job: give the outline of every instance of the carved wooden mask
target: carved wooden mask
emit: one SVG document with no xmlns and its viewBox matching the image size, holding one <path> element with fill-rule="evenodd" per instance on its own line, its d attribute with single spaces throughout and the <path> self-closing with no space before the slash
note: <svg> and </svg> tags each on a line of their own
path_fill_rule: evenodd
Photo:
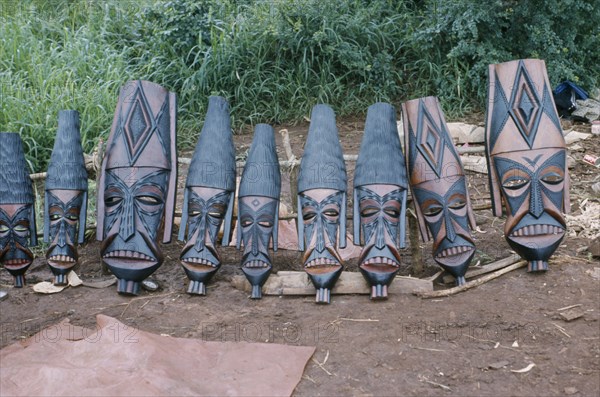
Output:
<svg viewBox="0 0 600 397">
<path fill-rule="evenodd" d="M 0 263 L 14 278 L 15 282 L 14 286 L 20 288 L 24 286 L 25 282 L 24 274 L 33 261 L 34 256 L 29 247 L 37 244 L 34 204 L 34 197 L 31 180 L 28 172 L 20 136 L 15 133 L 1 132 L 0 137 Z"/>
<path fill-rule="evenodd" d="M 54 285 L 68 285 L 67 276 L 69 272 L 78 262 L 77 243 L 83 243 L 85 234 L 87 206 L 87 194 L 88 184 L 80 133 L 79 112 L 71 110 L 59 111 L 58 129 L 46 179 L 45 196 L 44 229 L 44 242 L 50 243 L 45 255 L 49 265 L 55 277 Z"/>
<path fill-rule="evenodd" d="M 464 275 L 475 252 L 475 245 L 468 226 L 476 227 L 466 186 L 466 179 L 459 156 L 452 142 L 439 102 L 436 97 L 427 97 L 405 102 L 402 106 L 406 153 L 409 177 L 418 221 L 423 241 L 433 240 L 433 259 L 443 268 L 455 277 L 459 285 L 465 282 Z"/>
<path fill-rule="evenodd" d="M 369 107 L 362 141 L 355 172 L 354 183 L 354 243 L 358 245 L 362 233 L 364 246 L 359 259 L 359 269 L 372 288 L 371 299 L 387 299 L 387 288 L 393 280 L 400 267 L 400 249 L 405 247 L 405 235 L 406 203 L 408 184 L 404 159 L 398 134 L 394 107 L 385 103 L 378 103 Z"/>
<path fill-rule="evenodd" d="M 562 212 L 569 212 L 569 178 L 566 163 L 566 147 L 543 60 L 529 59 L 489 65 L 488 104 L 486 126 L 486 154 L 488 162 L 494 214 L 501 217 L 503 206 L 507 217 L 504 229 L 505 238 L 513 249 L 529 262 L 528 271 L 543 271 L 548 269 L 548 260 L 563 239 L 566 231 L 566 223 Z"/>
<path fill-rule="evenodd" d="M 179 240 L 186 242 L 180 258 L 184 270 L 190 281 L 187 292 L 196 295 L 206 295 L 206 285 L 221 266 L 221 260 L 216 247 L 219 230 L 224 221 L 223 245 L 229 245 L 231 223 L 235 191 L 235 154 L 230 121 L 229 106 L 225 98 L 215 96 L 210 97 L 204 125 L 189 168 L 184 197 L 181 225 L 179 232 Z"/>
<path fill-rule="evenodd" d="M 103 260 L 118 279 L 118 293 L 137 294 L 142 281 L 162 265 L 163 257 L 158 244 L 159 230 L 163 230 L 163 243 L 170 243 L 173 221 L 177 174 L 176 133 L 176 96 L 157 84 L 145 81 L 130 81 L 121 90 L 103 164 L 98 189 L 98 215 L 97 236 L 102 242 L 101 254 Z"/>
<path fill-rule="evenodd" d="M 272 264 L 268 249 L 271 241 L 273 242 L 273 250 L 277 251 L 278 216 L 281 181 L 279 162 L 276 150 L 274 130 L 270 125 L 258 124 L 255 129 L 254 137 L 242 175 L 239 188 L 238 223 L 238 231 L 237 242 L 238 250 L 243 244 L 242 269 L 252 287 L 251 299 L 258 299 L 262 297 L 261 288 L 266 281 L 272 269 Z"/>
<path fill-rule="evenodd" d="M 339 139 L 333 110 L 328 105 L 317 105 L 312 109 L 309 131 L 300 168 L 298 183 L 298 231 L 299 249 L 304 252 L 303 260 L 305 269 L 317 290 L 316 303 L 330 303 L 330 292 L 343 270 L 343 261 L 337 249 L 346 247 L 346 190 L 347 181 L 345 165 Z"/>
</svg>

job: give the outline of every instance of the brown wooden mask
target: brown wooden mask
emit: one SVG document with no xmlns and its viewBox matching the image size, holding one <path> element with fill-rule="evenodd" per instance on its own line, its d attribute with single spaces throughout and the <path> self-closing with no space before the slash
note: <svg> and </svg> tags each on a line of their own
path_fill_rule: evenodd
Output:
<svg viewBox="0 0 600 397">
<path fill-rule="evenodd" d="M 163 257 L 158 244 L 159 230 L 163 229 L 163 243 L 170 243 L 173 221 L 177 174 L 176 133 L 176 96 L 157 84 L 145 81 L 130 81 L 121 90 L 103 164 L 98 189 L 98 213 L 97 238 L 102 241 L 101 255 L 103 260 L 118 279 L 118 293 L 138 295 L 140 283 L 162 265 Z"/>
<path fill-rule="evenodd" d="M 34 204 L 34 196 L 31 182 L 27 168 L 21 140 L 19 134 L 0 132 L 0 263 L 14 277 L 15 287 L 20 288 L 24 286 L 25 282 L 24 274 L 33 261 L 34 256 L 29 247 L 37 244 Z"/>
<path fill-rule="evenodd" d="M 44 242 L 50 243 L 45 255 L 54 277 L 54 285 L 68 285 L 67 276 L 78 260 L 77 243 L 83 243 L 85 234 L 87 206 L 87 194 L 88 184 L 79 126 L 79 112 L 71 110 L 59 111 L 58 130 L 47 174 L 45 190 L 44 235 Z"/>
<path fill-rule="evenodd" d="M 237 244 L 238 250 L 243 244 L 242 270 L 252 286 L 251 299 L 260 299 L 262 295 L 261 288 L 267 280 L 272 268 L 271 258 L 269 254 L 269 244 L 273 241 L 273 250 L 277 252 L 278 215 L 281 184 L 280 168 L 276 148 L 274 130 L 269 124 L 258 124 L 255 129 L 253 140 L 242 175 L 239 188 L 238 214 L 238 229 Z"/>
<path fill-rule="evenodd" d="M 307 141 L 301 163 L 298 181 L 298 231 L 299 249 L 304 252 L 304 267 L 317 291 L 316 303 L 330 304 L 330 292 L 343 270 L 343 261 L 337 249 L 346 246 L 346 202 L 347 176 L 333 111 L 329 106 L 321 104 L 313 107 Z"/>
<path fill-rule="evenodd" d="M 354 209 L 353 213 L 354 235 L 354 244 L 360 244 L 361 233 L 365 242 L 359 258 L 359 269 L 371 286 L 371 299 L 387 299 L 387 290 L 400 268 L 400 249 L 405 247 L 405 235 L 406 203 L 408 184 L 405 162 L 399 139 L 394 107 L 386 103 L 377 103 L 369 107 L 362 141 L 355 170 L 354 183 Z"/>
<path fill-rule="evenodd" d="M 186 243 L 180 256 L 181 264 L 190 281 L 187 292 L 194 295 L 206 295 L 206 285 L 221 267 L 221 260 L 216 247 L 219 230 L 222 224 L 224 228 L 222 243 L 225 246 L 229 244 L 231 223 L 234 205 L 236 165 L 229 109 L 229 105 L 225 98 L 211 95 L 208 102 L 208 108 L 204 123 L 188 172 L 184 197 L 181 225 L 178 238 Z"/>
<path fill-rule="evenodd" d="M 436 97 L 427 97 L 405 102 L 402 106 L 408 174 L 421 235 L 424 241 L 433 240 L 433 259 L 443 268 L 455 277 L 459 285 L 465 282 L 464 275 L 475 252 L 475 246 L 468 227 L 475 228 L 475 223 L 466 186 L 466 179 L 458 153 L 454 147 L 448 131 L 443 113 Z"/>
<path fill-rule="evenodd" d="M 566 147 L 543 60 L 529 59 L 489 65 L 488 104 L 486 126 L 486 149 L 494 214 L 501 217 L 504 208 L 507 217 L 504 229 L 505 238 L 511 247 L 529 262 L 527 271 L 544 271 L 548 269 L 548 260 L 563 239 L 566 231 L 566 223 L 562 212 L 569 212 L 569 178 L 566 163 Z"/>
</svg>

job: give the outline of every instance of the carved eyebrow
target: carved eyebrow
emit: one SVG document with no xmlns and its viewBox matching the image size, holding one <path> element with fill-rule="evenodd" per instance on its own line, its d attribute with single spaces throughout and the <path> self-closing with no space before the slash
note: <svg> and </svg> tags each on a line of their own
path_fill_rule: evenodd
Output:
<svg viewBox="0 0 600 397">
<path fill-rule="evenodd" d="M 401 194 L 405 189 L 401 188 L 395 189 L 381 196 L 368 188 L 361 186 L 362 187 L 358 187 L 358 189 L 363 191 L 363 192 L 368 194 L 367 198 L 372 198 L 377 200 L 378 202 L 380 198 L 382 202 L 390 201 L 390 197 L 395 198 L 394 196 Z"/>
<path fill-rule="evenodd" d="M 6 217 L 10 223 L 14 223 L 22 220 L 26 220 L 29 221 L 29 216 L 21 214 L 28 209 L 29 205 L 27 205 L 18 209 L 16 213 L 11 217 L 3 210 L 0 209 L 0 210 Z"/>
<path fill-rule="evenodd" d="M 317 206 L 329 204 L 333 203 L 337 204 L 335 198 L 345 192 L 340 191 L 337 191 L 326 197 L 321 201 L 317 201 L 302 193 L 298 194 L 301 196 L 309 202 L 309 203 L 303 206 L 310 205 Z"/>
<path fill-rule="evenodd" d="M 191 190 L 191 195 L 190 200 L 197 203 L 206 205 L 210 205 L 218 203 L 228 204 L 228 200 L 227 196 L 232 192 L 226 191 L 218 193 L 207 200 L 202 198 L 195 192 Z"/>
</svg>

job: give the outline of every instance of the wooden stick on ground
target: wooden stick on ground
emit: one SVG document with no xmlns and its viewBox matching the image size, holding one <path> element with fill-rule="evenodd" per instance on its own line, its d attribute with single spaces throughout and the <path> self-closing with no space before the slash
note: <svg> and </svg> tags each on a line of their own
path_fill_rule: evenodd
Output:
<svg viewBox="0 0 600 397">
<path fill-rule="evenodd" d="M 520 260 L 520 256 L 517 254 L 512 254 L 511 256 L 504 258 L 494 262 L 488 264 L 479 268 L 473 268 L 469 269 L 465 275 L 465 278 L 468 279 L 472 278 L 498 270 L 515 263 Z M 447 284 L 455 281 L 454 277 L 448 274 L 443 277 L 443 282 Z"/>
<path fill-rule="evenodd" d="M 448 289 L 430 292 L 416 292 L 414 293 L 424 299 L 446 297 L 476 287 L 485 283 L 502 275 L 511 271 L 522 267 L 527 266 L 527 261 L 520 261 L 509 266 L 470 282 L 467 282 L 466 284 Z"/>
</svg>

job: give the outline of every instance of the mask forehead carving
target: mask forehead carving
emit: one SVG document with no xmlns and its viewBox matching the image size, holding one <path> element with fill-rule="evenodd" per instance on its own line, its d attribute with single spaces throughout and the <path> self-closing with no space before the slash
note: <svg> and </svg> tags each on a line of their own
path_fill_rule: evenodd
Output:
<svg viewBox="0 0 600 397">
<path fill-rule="evenodd" d="M 277 251 L 278 216 L 281 181 L 279 163 L 276 148 L 274 130 L 270 125 L 258 124 L 255 129 L 253 140 L 241 178 L 239 190 L 239 209 L 237 245 L 238 249 L 243 245 L 243 253 L 241 262 L 242 270 L 252 287 L 251 299 L 260 299 L 262 295 L 261 288 L 266 281 L 273 267 L 268 249 L 271 241 L 273 242 L 273 249 Z"/>
<path fill-rule="evenodd" d="M 49 266 L 54 275 L 54 285 L 67 285 L 67 276 L 69 272 L 77 263 L 78 258 L 77 249 L 77 243 L 83 243 L 85 234 L 87 209 L 87 194 L 88 184 L 80 133 L 79 112 L 72 110 L 64 110 L 59 112 L 56 138 L 47 174 L 45 189 L 44 234 L 44 241 L 50 244 L 46 254 Z"/>
<path fill-rule="evenodd" d="M 338 252 L 338 248 L 344 248 L 346 244 L 346 192 L 347 176 L 335 120 L 335 114 L 329 106 L 321 104 L 313 107 L 311 115 L 311 122 L 298 177 L 298 233 L 299 249 L 304 252 L 304 267 L 317 291 L 316 303 L 330 303 L 330 292 L 343 270 L 343 262 Z"/>
<path fill-rule="evenodd" d="M 222 244 L 228 246 L 235 190 L 235 153 L 232 136 L 228 103 L 224 98 L 214 96 L 209 98 L 208 108 L 204 124 L 189 169 L 186 183 L 179 239 L 186 242 L 179 259 L 190 281 L 187 292 L 196 295 L 206 295 L 206 285 L 222 265 L 215 243 L 222 223 L 224 227 Z"/>
<path fill-rule="evenodd" d="M 468 227 L 475 228 L 475 223 L 466 186 L 466 179 L 460 158 L 451 140 L 439 102 L 434 96 L 410 101 L 403 104 L 404 127 L 407 152 L 407 162 L 417 217 L 423 241 L 432 240 L 432 253 L 435 261 L 455 277 L 459 285 L 465 283 L 464 275 L 475 252 L 475 246 Z"/>
<path fill-rule="evenodd" d="M 103 241 L 101 251 L 103 260 L 119 280 L 117 292 L 127 294 L 139 294 L 139 283 L 155 271 L 162 264 L 163 258 L 158 244 L 159 236 L 158 231 L 163 229 L 162 242 L 170 242 L 176 190 L 176 166 L 177 162 L 175 126 L 176 122 L 176 96 L 159 85 L 145 81 L 130 81 L 122 88 L 107 146 L 107 152 L 103 162 L 98 192 L 98 238 Z"/>
<path fill-rule="evenodd" d="M 365 124 L 365 129 L 356 165 L 354 183 L 354 209 L 353 214 L 354 244 L 360 244 L 362 235 L 364 244 L 359 261 L 359 269 L 371 287 L 371 299 L 387 299 L 387 290 L 400 268 L 400 248 L 404 248 L 405 241 L 405 216 L 408 182 L 405 165 L 399 138 L 394 107 L 386 103 L 377 103 L 369 107 Z"/>
<path fill-rule="evenodd" d="M 486 126 L 486 155 L 489 166 L 493 208 L 496 216 L 502 215 L 503 205 L 507 216 L 504 230 L 506 239 L 511 247 L 529 262 L 528 271 L 542 271 L 548 268 L 547 261 L 564 237 L 566 230 L 566 224 L 562 213 L 569 211 L 569 178 L 566 165 L 566 151 L 562 131 L 551 93 L 544 61 L 529 59 L 490 65 L 489 70 L 488 103 Z"/>
<path fill-rule="evenodd" d="M 25 284 L 24 274 L 33 261 L 33 254 L 28 247 L 37 244 L 36 237 L 35 216 L 33 208 L 34 198 L 31 180 L 28 173 L 20 136 L 15 133 L 0 132 L 0 263 L 14 278 L 15 282 L 14 286 L 20 288 Z"/>
</svg>

